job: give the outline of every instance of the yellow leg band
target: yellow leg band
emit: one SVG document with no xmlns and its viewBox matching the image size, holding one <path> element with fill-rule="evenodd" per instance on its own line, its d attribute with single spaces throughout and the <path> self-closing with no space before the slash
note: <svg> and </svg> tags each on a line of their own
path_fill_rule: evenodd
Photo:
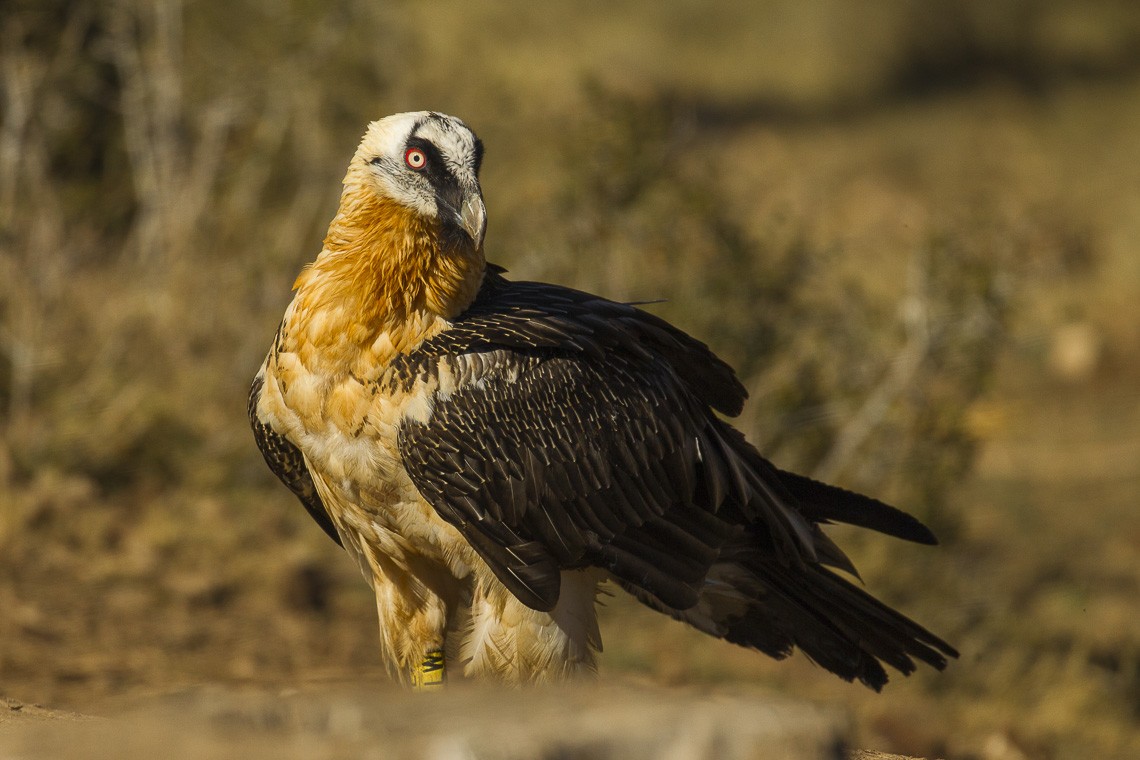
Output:
<svg viewBox="0 0 1140 760">
<path fill-rule="evenodd" d="M 427 653 L 421 665 L 412 672 L 412 687 L 417 690 L 425 690 L 442 686 L 446 679 L 445 675 L 444 654 L 442 650 L 434 650 Z"/>
</svg>

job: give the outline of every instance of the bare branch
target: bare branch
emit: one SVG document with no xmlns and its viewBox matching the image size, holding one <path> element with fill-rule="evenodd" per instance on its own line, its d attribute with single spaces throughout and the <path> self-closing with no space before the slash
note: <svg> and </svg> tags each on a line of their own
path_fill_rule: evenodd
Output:
<svg viewBox="0 0 1140 760">
<path fill-rule="evenodd" d="M 895 358 L 883 379 L 839 433 L 831 448 L 814 470 L 811 477 L 824 481 L 835 481 L 849 464 L 860 446 L 882 422 L 894 402 L 913 382 L 924 359 L 928 356 L 931 345 L 931 336 L 928 291 L 928 267 L 924 253 L 918 253 L 912 257 L 908 274 L 908 290 L 902 305 L 902 319 L 907 338 L 903 347 Z"/>
</svg>

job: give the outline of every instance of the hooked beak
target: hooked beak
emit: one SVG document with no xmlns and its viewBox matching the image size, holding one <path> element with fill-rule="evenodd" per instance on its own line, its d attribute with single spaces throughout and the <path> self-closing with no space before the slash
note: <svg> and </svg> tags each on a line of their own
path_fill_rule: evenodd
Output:
<svg viewBox="0 0 1140 760">
<path fill-rule="evenodd" d="M 458 216 L 458 222 L 460 226 L 468 235 L 474 243 L 474 248 L 478 251 L 481 247 L 486 228 L 486 215 L 485 206 L 478 187 L 463 191 Z"/>
</svg>

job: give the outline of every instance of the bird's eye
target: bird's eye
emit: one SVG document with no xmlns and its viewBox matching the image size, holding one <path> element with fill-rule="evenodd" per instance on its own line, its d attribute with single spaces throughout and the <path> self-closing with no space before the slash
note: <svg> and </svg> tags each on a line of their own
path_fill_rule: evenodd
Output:
<svg viewBox="0 0 1140 760">
<path fill-rule="evenodd" d="M 418 148 L 407 148 L 404 156 L 406 165 L 410 168 L 417 171 L 421 170 L 426 166 L 427 160 L 426 154 Z"/>
</svg>

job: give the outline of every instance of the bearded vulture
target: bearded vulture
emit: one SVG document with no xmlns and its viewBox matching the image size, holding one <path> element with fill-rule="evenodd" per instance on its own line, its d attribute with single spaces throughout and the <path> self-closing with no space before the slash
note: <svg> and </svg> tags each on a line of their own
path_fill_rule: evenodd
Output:
<svg viewBox="0 0 1140 760">
<path fill-rule="evenodd" d="M 251 389 L 247 412 L 265 461 L 330 537 L 354 556 L 376 595 L 382 660 L 393 678 L 420 688 L 441 683 L 447 674 L 538 684 L 593 670 L 601 645 L 595 609 L 599 583 L 610 579 L 644 604 L 712 635 L 783 659 L 796 647 L 825 669 L 878 690 L 887 682 L 884 664 L 909 675 L 919 660 L 941 670 L 956 652 L 950 645 L 833 571 L 855 572 L 849 560 L 819 527 L 836 521 L 931 545 L 935 536 L 916 519 L 882 502 L 777 469 L 720 416 L 739 414 L 747 393 L 732 369 L 701 342 L 640 308 L 556 285 L 511 280 L 484 258 L 485 209 L 478 177 L 484 145 L 460 119 L 434 112 L 401 113 L 370 124 L 349 166 L 339 206 L 318 257 L 295 279 L 295 293 Z"/>
</svg>

